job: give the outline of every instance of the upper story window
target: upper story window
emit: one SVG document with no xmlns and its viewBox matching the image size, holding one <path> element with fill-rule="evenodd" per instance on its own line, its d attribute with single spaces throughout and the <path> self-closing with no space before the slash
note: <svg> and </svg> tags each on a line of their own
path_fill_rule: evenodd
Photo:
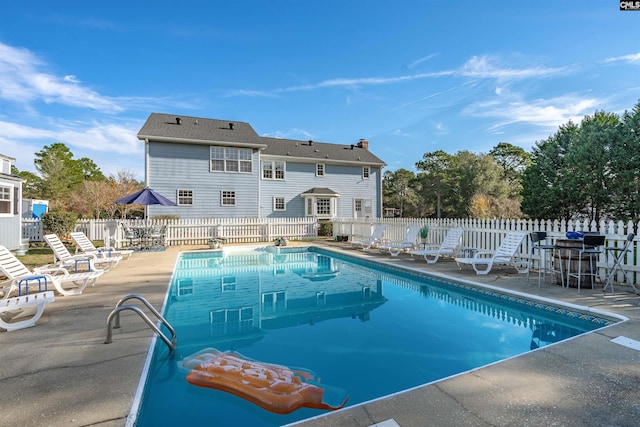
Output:
<svg viewBox="0 0 640 427">
<path fill-rule="evenodd" d="M 268 179 L 285 180 L 285 162 L 275 161 L 262 161 L 262 179 Z"/>
<path fill-rule="evenodd" d="M 364 179 L 368 179 L 370 176 L 370 169 L 368 166 L 364 166 L 362 169 L 362 178 Z"/>
<path fill-rule="evenodd" d="M 11 214 L 11 209 L 12 201 L 11 196 L 13 187 L 0 185 L 0 214 Z"/>
<path fill-rule="evenodd" d="M 193 190 L 178 190 L 177 193 L 177 205 L 182 206 L 192 206 L 193 204 Z"/>
<path fill-rule="evenodd" d="M 316 176 L 325 176 L 325 164 L 316 164 Z"/>
<path fill-rule="evenodd" d="M 210 151 L 211 159 L 211 171 L 227 172 L 252 173 L 252 149 L 212 146 Z"/>
</svg>

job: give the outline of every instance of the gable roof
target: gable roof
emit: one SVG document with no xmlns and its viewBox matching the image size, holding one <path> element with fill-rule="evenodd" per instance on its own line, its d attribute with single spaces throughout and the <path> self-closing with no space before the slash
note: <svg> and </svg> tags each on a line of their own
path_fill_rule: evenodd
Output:
<svg viewBox="0 0 640 427">
<path fill-rule="evenodd" d="M 259 142 L 261 138 L 248 123 L 243 122 L 227 121 L 186 116 L 180 116 L 156 113 L 151 113 L 149 117 L 137 135 L 138 139 L 142 140 L 146 139 L 158 141 L 181 143 L 204 143 L 208 144 L 215 143 L 236 144 L 241 143 L 249 146 L 256 145 L 260 148 L 266 148 L 266 144 Z"/>
<path fill-rule="evenodd" d="M 262 150 L 262 155 L 295 159 L 304 159 L 318 161 L 356 163 L 368 164 L 382 167 L 386 165 L 383 161 L 368 150 L 355 144 L 345 145 L 319 142 L 263 137 L 257 134 L 250 124 L 244 122 L 228 121 L 187 116 L 179 116 L 152 112 L 136 137 L 141 140 L 150 140 L 163 142 L 222 145 L 256 148 Z"/>
</svg>

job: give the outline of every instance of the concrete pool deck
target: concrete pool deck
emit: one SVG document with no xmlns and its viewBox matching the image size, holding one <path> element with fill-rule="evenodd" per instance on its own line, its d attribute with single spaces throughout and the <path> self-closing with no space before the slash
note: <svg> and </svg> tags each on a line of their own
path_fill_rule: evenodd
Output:
<svg viewBox="0 0 640 427">
<path fill-rule="evenodd" d="M 537 275 L 527 282 L 526 275 L 519 275 L 510 269 L 498 269 L 486 276 L 478 276 L 470 269 L 459 270 L 454 262 L 445 259 L 433 265 L 405 256 L 394 257 L 349 249 L 345 243 L 317 242 L 323 245 L 401 265 L 614 313 L 628 317 L 628 321 L 517 357 L 406 392 L 328 414 L 299 424 L 304 427 L 329 426 L 366 427 L 392 419 L 401 427 L 470 425 L 477 426 L 636 426 L 640 417 L 640 351 L 610 341 L 621 336 L 640 342 L 640 296 L 617 284 L 615 294 L 605 293 L 597 285 L 595 290 L 583 289 L 580 295 L 575 288 L 565 289 L 549 282 L 537 287 Z M 87 287 L 82 295 L 70 297 L 56 296 L 56 303 L 49 304 L 35 327 L 11 332 L 0 331 L 0 387 L 2 398 L 0 426 L 123 426 L 129 413 L 143 368 L 152 335 L 150 328 L 132 312 L 122 312 L 121 329 L 114 329 L 113 344 L 105 345 L 106 318 L 122 295 L 137 293 L 147 298 L 156 308 L 160 308 L 179 252 L 201 247 L 172 247 L 162 252 L 136 253 L 102 276 L 94 287 Z"/>
</svg>

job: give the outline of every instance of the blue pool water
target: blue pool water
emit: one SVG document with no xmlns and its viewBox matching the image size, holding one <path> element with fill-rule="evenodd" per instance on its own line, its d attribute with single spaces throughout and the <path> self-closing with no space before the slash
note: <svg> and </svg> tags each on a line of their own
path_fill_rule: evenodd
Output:
<svg viewBox="0 0 640 427">
<path fill-rule="evenodd" d="M 180 363 L 182 359 L 207 348 L 235 351 L 255 360 L 281 365 L 311 369 L 321 378 L 321 382 L 349 393 L 347 407 L 424 384 L 501 360 L 608 325 L 613 321 L 554 306 L 463 284 L 438 280 L 391 267 L 377 266 L 370 262 L 316 248 L 267 249 L 228 253 L 203 251 L 182 254 L 178 261 L 166 302 L 164 316 L 174 326 L 178 339 L 177 354 L 170 355 L 166 345 L 158 339 L 150 363 L 135 426 L 177 425 L 217 425 L 277 426 L 320 415 L 326 411 L 304 408 L 287 415 L 274 414 L 231 394 L 189 384 L 186 380 L 187 370 Z"/>
</svg>

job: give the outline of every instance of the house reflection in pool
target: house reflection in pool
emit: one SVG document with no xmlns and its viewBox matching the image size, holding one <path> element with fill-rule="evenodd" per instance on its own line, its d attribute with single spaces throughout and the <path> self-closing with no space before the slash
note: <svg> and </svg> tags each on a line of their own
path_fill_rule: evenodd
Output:
<svg viewBox="0 0 640 427">
<path fill-rule="evenodd" d="M 212 345 L 222 341 L 255 341 L 261 339 L 266 330 L 304 324 L 312 324 L 335 318 L 350 318 L 365 321 L 369 319 L 370 312 L 385 303 L 386 299 L 382 294 L 382 279 L 364 270 L 342 269 L 342 261 L 321 254 L 310 252 L 273 252 L 265 251 L 224 255 L 219 253 L 212 258 L 196 257 L 186 257 L 180 260 L 181 264 L 173 280 L 171 302 L 167 309 L 166 318 L 170 323 L 181 326 L 177 333 L 182 344 L 187 344 L 192 339 L 203 340 L 202 332 L 205 327 L 209 330 L 208 343 Z"/>
</svg>

